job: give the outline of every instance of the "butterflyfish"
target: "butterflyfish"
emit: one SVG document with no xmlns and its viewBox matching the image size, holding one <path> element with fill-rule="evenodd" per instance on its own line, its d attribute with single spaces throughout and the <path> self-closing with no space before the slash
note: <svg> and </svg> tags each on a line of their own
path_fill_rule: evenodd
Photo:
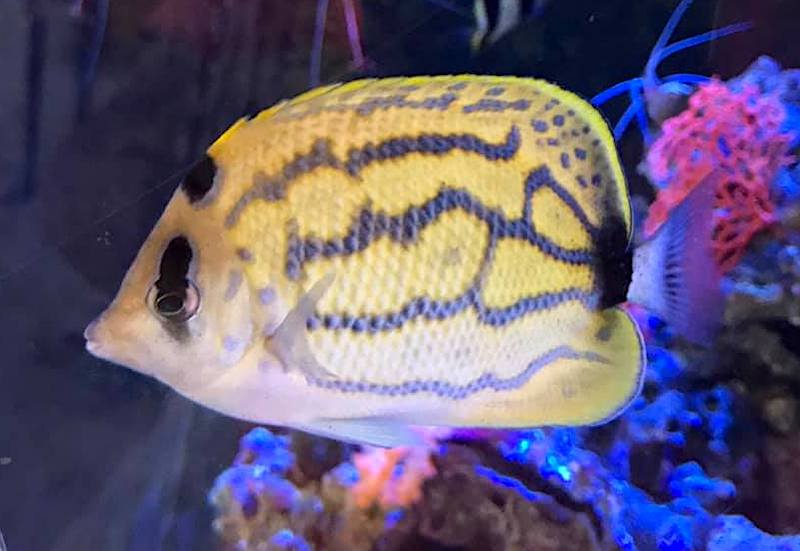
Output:
<svg viewBox="0 0 800 551">
<path fill-rule="evenodd" d="M 413 425 L 502 428 L 599 424 L 618 416 L 639 392 L 647 362 L 639 327 L 620 305 L 630 296 L 677 321 L 688 334 L 703 335 L 713 321 L 689 312 L 705 290 L 694 282 L 712 262 L 709 255 L 687 252 L 686 241 L 708 225 L 704 218 L 681 212 L 634 255 L 632 214 L 626 182 L 612 136 L 602 116 L 580 97 L 544 81 L 524 78 L 461 75 L 363 80 L 316 89 L 235 123 L 209 147 L 205 156 L 189 169 L 129 269 L 113 302 L 85 331 L 87 349 L 96 356 L 156 378 L 188 398 L 224 414 L 252 422 L 283 426 L 353 442 L 387 446 L 414 443 Z"/>
</svg>

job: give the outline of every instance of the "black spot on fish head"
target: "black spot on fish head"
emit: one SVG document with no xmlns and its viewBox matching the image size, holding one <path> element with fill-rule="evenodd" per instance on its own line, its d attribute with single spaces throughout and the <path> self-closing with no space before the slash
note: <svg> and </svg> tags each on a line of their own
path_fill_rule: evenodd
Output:
<svg viewBox="0 0 800 551">
<path fill-rule="evenodd" d="M 218 169 L 215 162 L 209 155 L 205 155 L 203 158 L 192 166 L 184 177 L 180 187 L 185 194 L 190 204 L 197 206 L 201 206 L 207 204 L 215 195 L 217 190 L 214 188 L 219 185 L 218 179 Z"/>
<path fill-rule="evenodd" d="M 176 236 L 170 240 L 162 255 L 159 267 L 158 278 L 151 287 L 147 299 L 148 305 L 156 316 L 163 322 L 165 327 L 176 339 L 181 340 L 187 338 L 186 323 L 199 312 L 201 303 L 200 293 L 189 273 L 190 268 L 194 254 L 188 240 L 185 236 Z"/>
</svg>

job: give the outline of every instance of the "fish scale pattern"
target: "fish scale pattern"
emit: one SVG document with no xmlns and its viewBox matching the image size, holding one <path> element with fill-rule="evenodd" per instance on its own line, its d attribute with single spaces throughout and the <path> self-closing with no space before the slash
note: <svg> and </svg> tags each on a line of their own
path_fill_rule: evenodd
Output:
<svg viewBox="0 0 800 551">
<path fill-rule="evenodd" d="M 506 389 L 520 386 L 546 364 L 562 360 L 596 358 L 569 343 L 576 331 L 592 325 L 603 284 L 596 268 L 598 235 L 610 218 L 618 223 L 620 233 L 630 234 L 630 214 L 625 183 L 605 121 L 581 100 L 545 82 L 508 78 L 451 77 L 356 82 L 315 91 L 280 105 L 240 124 L 209 151 L 223 172 L 246 152 L 254 160 L 250 178 L 245 170 L 222 186 L 229 190 L 223 201 L 227 235 L 253 255 L 246 272 L 254 288 L 272 287 L 289 307 L 316 282 L 332 272 L 336 278 L 307 323 L 308 339 L 315 358 L 330 371 L 347 375 L 317 384 L 333 390 L 388 395 L 423 392 L 461 398 L 484 388 Z"/>
</svg>

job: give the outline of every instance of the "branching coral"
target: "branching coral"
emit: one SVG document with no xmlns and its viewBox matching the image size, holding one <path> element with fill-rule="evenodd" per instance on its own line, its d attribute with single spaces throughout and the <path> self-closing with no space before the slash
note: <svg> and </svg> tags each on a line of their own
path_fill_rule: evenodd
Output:
<svg viewBox="0 0 800 551">
<path fill-rule="evenodd" d="M 387 449 L 371 448 L 352 454 L 349 460 L 326 472 L 317 468 L 320 462 L 329 463 L 331 451 L 314 445 L 324 441 L 301 434 L 292 437 L 276 435 L 264 428 L 256 428 L 242 438 L 234 463 L 218 477 L 208 499 L 217 511 L 215 526 L 223 541 L 240 550 L 261 550 L 267 541 L 267 549 L 309 549 L 339 551 L 368 550 L 389 527 L 398 523 L 398 513 L 415 505 L 421 499 L 423 483 L 437 473 L 432 460 L 438 449 L 437 440 L 450 432 L 446 429 L 419 430 L 426 445 L 420 447 Z"/>
<path fill-rule="evenodd" d="M 651 208 L 644 227 L 646 236 L 652 235 L 665 222 L 673 208 L 685 200 L 690 193 L 713 173 L 716 177 L 716 207 L 713 246 L 715 258 L 724 274 L 739 262 L 753 236 L 774 222 L 774 207 L 770 195 L 770 186 L 779 170 L 791 162 L 788 149 L 793 136 L 782 129 L 785 111 L 779 99 L 771 95 L 761 95 L 756 86 L 746 85 L 738 92 L 715 80 L 702 85 L 690 98 L 688 110 L 664 122 L 661 135 L 648 152 L 647 163 L 650 175 L 662 188 Z"/>
<path fill-rule="evenodd" d="M 376 505 L 388 510 L 397 507 L 409 507 L 420 499 L 422 493 L 421 488 L 424 481 L 437 473 L 430 457 L 430 449 L 423 447 L 418 448 L 396 448 L 392 449 L 374 448 L 354 455 L 353 462 L 359 474 L 359 480 L 351 487 L 351 495 L 357 506 L 363 509 Z"/>
</svg>

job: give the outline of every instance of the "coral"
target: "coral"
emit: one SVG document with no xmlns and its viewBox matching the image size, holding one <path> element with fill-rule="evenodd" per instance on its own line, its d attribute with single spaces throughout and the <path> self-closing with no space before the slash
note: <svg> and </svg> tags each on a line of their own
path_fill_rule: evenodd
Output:
<svg viewBox="0 0 800 551">
<path fill-rule="evenodd" d="M 661 135 L 646 155 L 649 174 L 661 187 L 644 226 L 646 236 L 653 235 L 665 221 L 673 208 L 685 200 L 691 191 L 711 176 L 717 176 L 713 248 L 716 260 L 723 272 L 727 272 L 739 262 L 753 236 L 775 222 L 773 201 L 770 196 L 770 186 L 779 170 L 793 160 L 788 151 L 793 135 L 781 129 L 786 113 L 777 95 L 762 95 L 755 85 L 744 85 L 737 91 L 719 81 L 715 80 L 704 84 L 690 97 L 688 110 L 664 122 Z"/>
<path fill-rule="evenodd" d="M 437 472 L 430 458 L 430 449 L 423 447 L 417 448 L 398 448 L 390 449 L 374 448 L 355 454 L 352 460 L 359 474 L 359 480 L 351 487 L 351 494 L 357 506 L 364 509 L 376 504 L 385 509 L 397 507 L 407 507 L 418 501 L 421 496 L 422 483 Z"/>
<path fill-rule="evenodd" d="M 292 446 L 299 442 L 308 456 L 313 458 L 304 436 L 297 437 L 278 436 L 263 428 L 256 428 L 241 439 L 240 448 L 233 465 L 218 476 L 209 494 L 209 501 L 216 511 L 215 529 L 227 547 L 239 551 L 260 550 L 307 550 L 355 551 L 370 549 L 383 531 L 386 522 L 385 513 L 380 510 L 362 511 L 350 505 L 349 488 L 357 479 L 357 473 L 351 464 L 345 463 L 316 480 L 304 472 Z"/>
<path fill-rule="evenodd" d="M 498 551 L 529 550 L 544 551 L 570 549 L 591 551 L 600 549 L 589 515 L 571 510 L 544 493 L 529 490 L 517 480 L 480 464 L 480 456 L 468 450 L 455 447 L 439 460 L 441 474 L 425 486 L 425 497 L 416 512 L 420 520 L 419 531 L 422 536 L 442 546 L 470 551 Z"/>
<path fill-rule="evenodd" d="M 709 535 L 706 551 L 749 551 L 753 550 L 764 551 L 800 551 L 800 536 L 791 536 L 777 537 L 766 534 L 758 529 L 746 518 L 736 515 L 720 517 Z"/>
<path fill-rule="evenodd" d="M 782 437 L 770 435 L 766 438 L 763 446 L 764 468 L 763 492 L 772 497 L 772 503 L 762 511 L 761 525 L 766 528 L 777 533 L 786 534 L 800 534 L 800 494 L 797 490 L 797 481 L 800 481 L 800 441 L 796 433 L 791 437 Z"/>
</svg>

